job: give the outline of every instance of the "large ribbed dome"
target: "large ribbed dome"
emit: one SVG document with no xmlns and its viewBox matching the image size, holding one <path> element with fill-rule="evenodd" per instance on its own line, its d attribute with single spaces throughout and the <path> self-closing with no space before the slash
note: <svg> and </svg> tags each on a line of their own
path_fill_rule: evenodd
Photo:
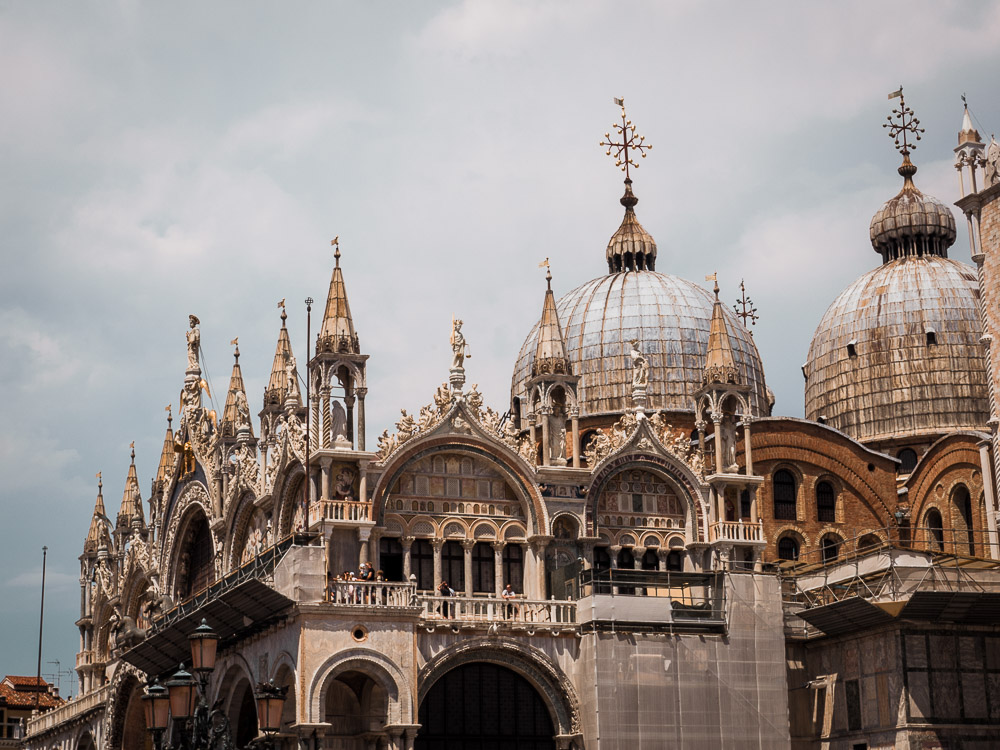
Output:
<svg viewBox="0 0 1000 750">
<path fill-rule="evenodd" d="M 828 424 L 861 441 L 874 441 L 966 429 L 982 429 L 989 417 L 985 353 L 980 343 L 981 327 L 977 309 L 978 287 L 974 268 L 949 258 L 930 254 L 893 260 L 859 278 L 838 296 L 825 314 L 811 341 L 806 368 L 805 414 L 810 420 L 824 416 Z"/>
<path fill-rule="evenodd" d="M 714 302 L 712 294 L 696 284 L 677 277 L 650 271 L 630 271 L 610 274 L 587 282 L 558 300 L 557 309 L 574 375 L 582 375 L 579 390 L 582 416 L 621 413 L 629 409 L 632 373 L 628 352 L 630 340 L 638 339 L 650 365 L 648 393 L 650 409 L 694 413 L 694 394 L 701 385 Z M 725 311 L 731 344 L 740 376 L 750 386 L 755 414 L 771 413 L 761 360 L 751 337 L 733 313 Z M 512 379 L 512 395 L 524 403 L 537 343 L 538 327 L 536 323 L 522 347 Z"/>
</svg>

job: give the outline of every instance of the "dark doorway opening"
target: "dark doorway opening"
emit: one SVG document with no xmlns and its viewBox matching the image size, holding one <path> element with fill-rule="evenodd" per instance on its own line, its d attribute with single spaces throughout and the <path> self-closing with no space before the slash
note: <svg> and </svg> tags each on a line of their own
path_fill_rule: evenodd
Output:
<svg viewBox="0 0 1000 750">
<path fill-rule="evenodd" d="M 527 680 L 510 669 L 489 663 L 473 663 L 458 667 L 446 674 L 434 684 L 420 705 L 419 714 L 420 729 L 415 742 L 416 750 L 555 750 L 553 723 L 547 708 L 539 694 Z"/>
</svg>

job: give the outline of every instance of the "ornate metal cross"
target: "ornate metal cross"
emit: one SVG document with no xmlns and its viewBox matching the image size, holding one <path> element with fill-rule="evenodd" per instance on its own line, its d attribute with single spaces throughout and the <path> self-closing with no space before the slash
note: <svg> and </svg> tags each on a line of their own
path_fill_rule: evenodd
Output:
<svg viewBox="0 0 1000 750">
<path fill-rule="evenodd" d="M 883 127 L 889 130 L 889 136 L 893 138 L 895 147 L 899 152 L 905 156 L 909 154 L 911 149 L 916 149 L 916 143 L 908 143 L 907 134 L 912 133 L 918 142 L 921 138 L 921 134 L 925 132 L 924 128 L 919 127 L 920 121 L 913 114 L 913 110 L 905 105 L 902 86 L 897 91 L 890 94 L 888 99 L 899 98 L 900 102 L 898 108 L 892 110 L 891 115 L 887 116 L 888 123 L 883 123 Z"/>
<path fill-rule="evenodd" d="M 757 309 L 753 304 L 752 299 L 746 295 L 744 281 L 741 280 L 740 288 L 741 292 L 741 296 L 734 306 L 734 310 L 737 316 L 742 318 L 745 327 L 749 319 L 750 326 L 754 325 L 759 318 L 757 313 Z"/>
<path fill-rule="evenodd" d="M 631 121 L 627 119 L 624 103 L 624 99 L 615 98 L 614 103 L 621 106 L 621 124 L 615 124 L 614 129 L 621 138 L 621 142 L 614 142 L 609 132 L 605 134 L 604 139 L 599 145 L 608 147 L 606 153 L 616 159 L 615 163 L 626 175 L 626 179 L 629 179 L 629 166 L 638 168 L 638 164 L 633 159 L 629 150 L 640 153 L 642 158 L 646 157 L 646 152 L 653 147 L 644 143 L 645 136 L 638 136 Z"/>
</svg>

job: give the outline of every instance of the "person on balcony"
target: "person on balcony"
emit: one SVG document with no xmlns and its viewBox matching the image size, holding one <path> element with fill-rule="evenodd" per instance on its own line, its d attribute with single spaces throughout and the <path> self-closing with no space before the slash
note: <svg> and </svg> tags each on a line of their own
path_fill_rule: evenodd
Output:
<svg viewBox="0 0 1000 750">
<path fill-rule="evenodd" d="M 455 592 L 449 585 L 447 581 L 442 581 L 437 590 L 440 597 L 455 597 Z M 450 619 L 452 607 L 448 603 L 447 601 L 442 601 L 439 607 L 439 611 L 444 619 Z"/>
<path fill-rule="evenodd" d="M 505 618 L 510 619 L 516 618 L 518 614 L 518 607 L 511 602 L 516 599 L 517 595 L 513 589 L 512 584 L 508 583 L 501 593 L 501 595 L 505 602 L 504 608 L 505 612 Z"/>
</svg>

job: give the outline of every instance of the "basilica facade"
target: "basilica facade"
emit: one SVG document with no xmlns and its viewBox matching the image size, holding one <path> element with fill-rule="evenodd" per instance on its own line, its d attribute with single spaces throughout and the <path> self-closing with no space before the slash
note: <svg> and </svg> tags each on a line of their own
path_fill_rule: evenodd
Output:
<svg viewBox="0 0 1000 750">
<path fill-rule="evenodd" d="M 956 233 L 953 210 L 917 189 L 904 105 L 900 96 L 901 190 L 874 214 L 870 236 L 880 264 L 841 293 L 818 324 L 804 368 L 806 419 L 776 416 L 762 360 L 744 320 L 720 301 L 720 292 L 657 270 L 657 244 L 639 221 L 627 171 L 622 222 L 605 247 L 606 273 L 557 298 L 550 273 L 539 296 L 540 316 L 514 361 L 509 404 L 489 406 L 466 377 L 466 342 L 461 320 L 452 322 L 452 357 L 421 408 L 404 405 L 394 432 L 373 436 L 366 430 L 368 356 L 351 311 L 338 245 L 320 331 L 299 366 L 282 311 L 273 364 L 262 401 L 250 404 L 236 350 L 222 414 L 205 403 L 198 318 L 190 315 L 178 415 L 168 417 L 158 469 L 144 500 L 132 455 L 118 514 L 109 518 L 101 484 L 81 557 L 79 697 L 29 723 L 28 748 L 149 748 L 141 702 L 147 683 L 169 678 L 188 657 L 187 638 L 204 619 L 222 639 L 208 697 L 239 748 L 259 733 L 253 686 L 271 680 L 287 690 L 277 747 L 355 750 L 465 749 L 988 747 L 1000 728 L 1000 576 L 996 569 L 997 358 L 991 349 L 1000 243 L 998 144 L 982 145 L 966 114 L 955 153 L 976 267 L 948 258 Z M 620 147 L 640 148 L 623 110 Z"/>
</svg>

